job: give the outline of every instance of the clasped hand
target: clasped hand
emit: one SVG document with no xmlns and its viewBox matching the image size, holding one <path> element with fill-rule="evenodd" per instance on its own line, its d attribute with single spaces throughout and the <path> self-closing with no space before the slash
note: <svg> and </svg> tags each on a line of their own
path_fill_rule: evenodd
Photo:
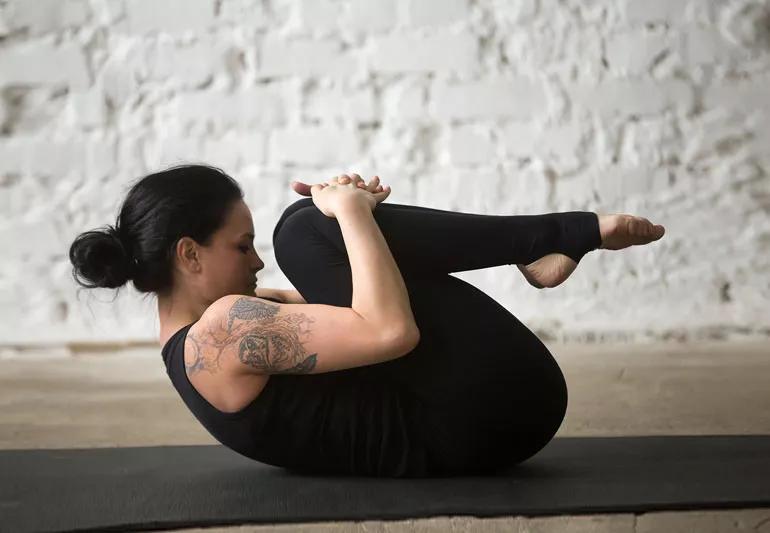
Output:
<svg viewBox="0 0 770 533">
<path fill-rule="evenodd" d="M 383 192 L 385 190 L 380 183 L 380 179 L 377 175 L 373 177 L 368 184 L 357 174 L 352 174 L 350 175 L 344 174 L 339 176 L 335 176 L 331 181 L 337 180 L 341 184 L 350 183 L 352 181 L 359 187 L 373 193 Z M 312 186 L 302 182 L 292 180 L 291 185 L 294 191 L 304 196 L 311 196 L 310 190 Z M 322 186 L 328 186 L 330 182 L 322 182 Z M 386 190 L 391 191 L 389 185 Z"/>
</svg>

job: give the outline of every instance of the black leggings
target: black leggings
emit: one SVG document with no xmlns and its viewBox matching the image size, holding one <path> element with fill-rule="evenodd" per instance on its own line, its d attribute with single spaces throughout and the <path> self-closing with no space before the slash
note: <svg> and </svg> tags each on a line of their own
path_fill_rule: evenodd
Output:
<svg viewBox="0 0 770 533">
<path fill-rule="evenodd" d="M 432 430 L 444 432 L 443 438 L 457 439 L 458 450 L 475 449 L 474 458 L 464 455 L 446 461 L 477 460 L 480 454 L 491 462 L 513 465 L 535 454 L 553 438 L 565 416 L 568 396 L 565 379 L 556 361 L 536 335 L 496 301 L 472 285 L 448 274 L 503 265 L 526 264 L 550 253 L 561 252 L 577 261 L 601 244 L 597 214 L 579 211 L 533 215 L 480 215 L 381 202 L 372 212 L 404 279 L 421 339 L 419 345 L 410 353 L 395 360 L 350 370 L 374 374 L 380 379 L 390 379 L 406 387 L 443 418 Z M 274 253 L 279 267 L 307 302 L 348 307 L 352 304 L 352 275 L 344 240 L 337 220 L 326 216 L 316 208 L 311 198 L 302 198 L 285 209 L 273 232 Z"/>
</svg>

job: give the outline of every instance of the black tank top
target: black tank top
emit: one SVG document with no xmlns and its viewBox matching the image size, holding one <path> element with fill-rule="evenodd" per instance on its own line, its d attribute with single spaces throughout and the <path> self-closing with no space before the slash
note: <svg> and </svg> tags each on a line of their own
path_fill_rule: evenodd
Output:
<svg viewBox="0 0 770 533">
<path fill-rule="evenodd" d="M 424 441 L 424 413 L 418 400 L 405 389 L 381 379 L 374 379 L 369 366 L 319 374 L 273 374 L 258 397 L 239 412 L 225 413 L 214 407 L 193 387 L 186 374 L 183 349 L 187 333 L 192 323 L 175 332 L 162 348 L 162 355 L 168 376 L 186 406 L 209 433 L 220 443 L 236 452 L 259 462 L 300 472 L 327 474 L 390 477 L 424 477 L 430 468 Z"/>
</svg>

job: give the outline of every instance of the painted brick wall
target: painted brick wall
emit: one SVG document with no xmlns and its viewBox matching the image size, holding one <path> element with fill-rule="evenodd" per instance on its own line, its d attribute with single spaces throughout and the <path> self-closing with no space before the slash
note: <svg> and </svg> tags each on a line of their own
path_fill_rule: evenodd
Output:
<svg viewBox="0 0 770 533">
<path fill-rule="evenodd" d="M 764 0 L 716 1 L 696 0 L 520 0 L 278 1 L 236 0 L 12 0 L 0 2 L 0 274 L 0 343 L 6 356 L 21 353 L 22 346 L 97 340 L 107 342 L 154 341 L 158 332 L 155 300 L 140 297 L 129 284 L 113 302 L 113 291 L 76 291 L 66 251 L 77 233 L 113 222 L 129 181 L 176 162 L 204 162 L 224 168 L 244 186 L 257 230 L 257 247 L 267 266 L 260 276 L 261 286 L 292 287 L 275 264 L 269 237 L 283 207 L 300 197 L 289 188 L 290 180 L 319 181 L 343 172 L 380 175 L 395 191 L 387 201 L 484 214 L 531 214 L 571 210 L 638 214 L 666 226 L 668 235 L 654 245 L 588 254 L 566 284 L 540 291 L 529 286 L 514 265 L 454 274 L 482 288 L 545 339 L 584 341 L 767 337 L 770 333 L 770 2 Z"/>
</svg>

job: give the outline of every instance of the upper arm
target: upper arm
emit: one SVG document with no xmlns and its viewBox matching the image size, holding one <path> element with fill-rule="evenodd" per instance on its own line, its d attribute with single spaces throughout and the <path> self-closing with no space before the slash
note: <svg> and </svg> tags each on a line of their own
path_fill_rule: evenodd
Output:
<svg viewBox="0 0 770 533">
<path fill-rule="evenodd" d="M 294 304 L 276 303 L 255 297 L 228 295 L 216 301 L 204 313 L 207 331 L 216 338 L 223 352 L 223 363 L 237 373 L 276 374 L 316 374 L 375 364 L 402 356 L 414 348 L 419 340 L 418 332 L 385 331 L 369 323 L 351 308 L 319 304 Z"/>
</svg>

